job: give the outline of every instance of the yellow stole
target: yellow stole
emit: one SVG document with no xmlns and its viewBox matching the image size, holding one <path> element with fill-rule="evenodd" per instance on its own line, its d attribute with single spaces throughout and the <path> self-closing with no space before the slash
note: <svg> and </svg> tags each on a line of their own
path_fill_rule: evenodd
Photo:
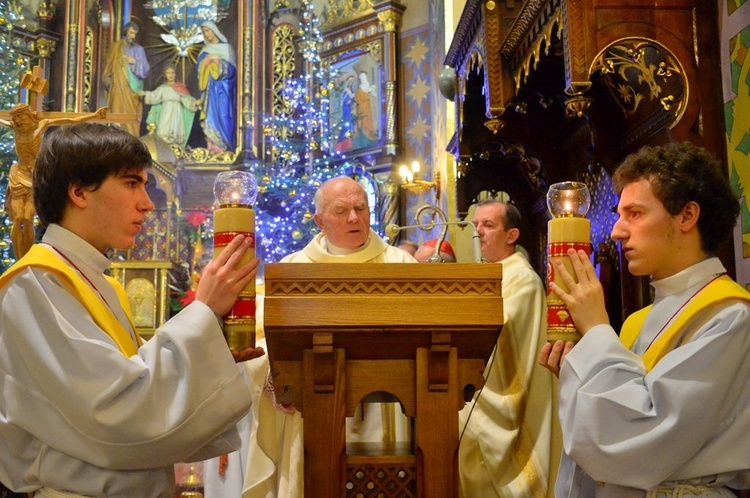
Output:
<svg viewBox="0 0 750 498">
<path fill-rule="evenodd" d="M 644 353 L 642 357 L 647 370 L 650 371 L 660 359 L 670 351 L 675 340 L 687 323 L 708 306 L 729 299 L 738 299 L 750 302 L 750 293 L 725 274 L 708 284 L 689 300 L 679 314 L 665 330 L 660 334 Z M 653 305 L 650 305 L 630 315 L 623 324 L 620 335 L 620 340 L 628 349 L 632 348 Z"/>
<path fill-rule="evenodd" d="M 122 353 L 127 357 L 134 356 L 142 342 L 136 332 L 136 344 L 131 335 L 117 319 L 113 313 L 84 280 L 69 266 L 49 249 L 36 243 L 23 258 L 19 260 L 0 277 L 0 287 L 4 286 L 11 277 L 24 268 L 32 266 L 45 269 L 56 274 L 70 291 L 84 306 L 88 311 L 97 325 L 115 342 Z M 135 330 L 132 320 L 132 315 L 128 298 L 122 285 L 114 279 L 105 275 L 105 277 L 114 288 L 130 322 L 131 328 Z"/>
</svg>

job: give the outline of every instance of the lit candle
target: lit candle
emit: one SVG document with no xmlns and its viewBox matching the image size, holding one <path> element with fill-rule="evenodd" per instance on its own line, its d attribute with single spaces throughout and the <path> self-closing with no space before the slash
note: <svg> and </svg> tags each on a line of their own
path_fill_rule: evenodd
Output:
<svg viewBox="0 0 750 498">
<path fill-rule="evenodd" d="M 401 165 L 400 169 L 399 170 L 399 175 L 401 178 L 403 183 L 411 183 L 413 180 L 413 174 L 411 169 L 406 165 Z"/>
<path fill-rule="evenodd" d="M 214 193 L 219 206 L 214 213 L 214 258 L 218 257 L 226 246 L 239 234 L 251 239 L 253 243 L 240 261 L 240 265 L 246 264 L 255 257 L 255 214 L 252 208 L 257 196 L 257 184 L 253 173 L 240 171 L 226 171 L 218 174 L 214 184 Z M 256 296 L 255 281 L 251 281 L 240 293 L 232 309 L 224 317 L 224 334 L 230 349 L 238 351 L 245 348 L 255 346 L 255 300 Z"/>
<path fill-rule="evenodd" d="M 590 221 L 585 217 L 590 205 L 590 194 L 585 184 L 578 182 L 562 182 L 550 186 L 547 196 L 548 208 L 553 217 L 548 224 L 548 282 L 553 282 L 567 293 L 568 288 L 554 271 L 554 261 L 561 260 L 570 274 L 575 278 L 575 274 L 566 252 L 571 248 L 585 251 L 589 256 L 591 251 L 590 236 Z M 566 306 L 557 294 L 548 290 L 547 297 L 548 316 L 547 339 L 552 342 L 558 340 L 569 342 L 577 342 L 581 337 L 580 333 L 576 330 Z"/>
</svg>

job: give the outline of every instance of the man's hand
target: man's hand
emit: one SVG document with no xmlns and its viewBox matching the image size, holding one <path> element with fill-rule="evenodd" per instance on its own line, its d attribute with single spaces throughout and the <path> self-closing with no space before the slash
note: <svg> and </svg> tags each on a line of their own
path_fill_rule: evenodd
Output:
<svg viewBox="0 0 750 498">
<path fill-rule="evenodd" d="M 208 306 L 219 316 L 223 316 L 230 311 L 240 293 L 256 276 L 259 260 L 255 258 L 246 264 L 239 267 L 242 258 L 253 242 L 251 238 L 246 238 L 239 234 L 226 246 L 219 256 L 204 267 L 196 292 L 196 300 L 202 302 Z"/>
<path fill-rule="evenodd" d="M 552 372 L 554 375 L 559 377 L 560 370 L 566 355 L 567 355 L 574 346 L 574 343 L 570 342 L 566 343 L 558 339 L 554 344 L 549 343 L 545 343 L 540 351 L 538 359 L 538 363 Z"/>
<path fill-rule="evenodd" d="M 569 290 L 566 292 L 553 282 L 549 282 L 549 288 L 563 300 L 570 313 L 576 329 L 583 335 L 596 325 L 609 324 L 609 320 L 604 303 L 604 294 L 601 284 L 596 275 L 595 270 L 587 254 L 581 250 L 569 249 L 567 253 L 572 263 L 576 279 L 568 272 L 561 260 L 555 260 L 555 270 Z"/>
<path fill-rule="evenodd" d="M 231 353 L 237 363 L 238 363 L 253 359 L 258 358 L 264 355 L 265 353 L 264 349 L 259 347 L 255 348 L 249 347 L 241 350 L 242 351 L 231 350 Z"/>
</svg>

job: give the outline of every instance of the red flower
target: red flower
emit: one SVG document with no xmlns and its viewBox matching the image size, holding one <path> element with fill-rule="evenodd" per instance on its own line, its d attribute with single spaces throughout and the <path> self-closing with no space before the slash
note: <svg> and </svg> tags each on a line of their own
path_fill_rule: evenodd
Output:
<svg viewBox="0 0 750 498">
<path fill-rule="evenodd" d="M 187 306 L 195 300 L 196 295 L 196 291 L 194 290 L 187 290 L 183 295 L 178 298 L 183 307 Z"/>
<path fill-rule="evenodd" d="M 207 218 L 207 214 L 203 212 L 199 211 L 192 211 L 186 215 L 186 220 L 191 226 L 196 227 L 200 226 Z"/>
</svg>

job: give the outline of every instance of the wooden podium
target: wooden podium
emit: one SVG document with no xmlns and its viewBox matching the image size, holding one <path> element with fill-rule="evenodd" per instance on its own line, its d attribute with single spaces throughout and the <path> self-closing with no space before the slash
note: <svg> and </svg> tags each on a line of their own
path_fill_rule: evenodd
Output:
<svg viewBox="0 0 750 498">
<path fill-rule="evenodd" d="M 265 266 L 264 326 L 277 401 L 295 404 L 304 417 L 305 479 L 306 496 L 325 497 L 362 496 L 416 496 L 434 498 L 458 496 L 457 454 L 459 438 L 458 411 L 466 405 L 462 394 L 467 384 L 479 389 L 483 383 L 482 373 L 502 327 L 501 264 L 300 264 L 278 263 Z M 367 395 L 367 402 L 378 398 L 384 401 L 395 396 L 413 422 L 412 440 L 406 447 L 358 448 L 346 444 L 345 419 Z"/>
</svg>

